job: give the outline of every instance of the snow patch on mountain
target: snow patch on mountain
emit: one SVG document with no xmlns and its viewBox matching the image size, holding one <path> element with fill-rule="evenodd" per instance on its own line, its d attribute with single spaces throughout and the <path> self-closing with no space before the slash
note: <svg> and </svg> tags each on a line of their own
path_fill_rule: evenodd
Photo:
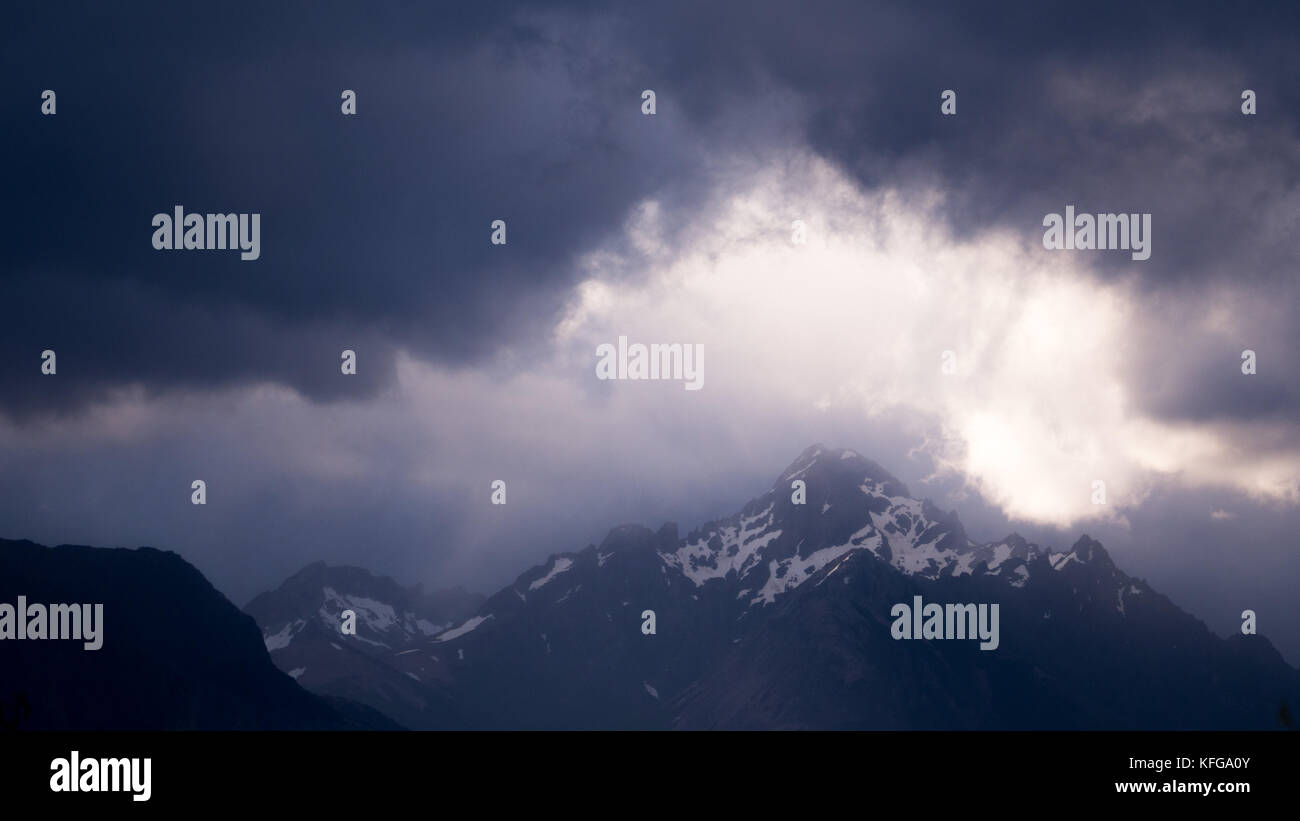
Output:
<svg viewBox="0 0 1300 821">
<path fill-rule="evenodd" d="M 724 578 L 734 570 L 742 578 L 758 563 L 763 549 L 782 535 L 781 529 L 771 529 L 773 505 L 769 504 L 763 511 L 752 516 L 742 516 L 737 526 L 724 525 L 717 529 L 708 531 L 694 541 L 687 542 L 674 553 L 660 554 L 666 564 L 677 569 L 698 587 L 710 579 Z"/>
<path fill-rule="evenodd" d="M 273 651 L 285 648 L 291 643 L 293 636 L 300 632 L 305 625 L 305 621 L 301 620 L 297 620 L 293 622 L 286 624 L 280 631 L 273 635 L 264 636 L 264 643 L 268 651 Z"/>
<path fill-rule="evenodd" d="M 340 613 L 344 610 L 353 610 L 361 621 L 374 632 L 383 633 L 400 622 L 392 605 L 368 597 L 342 594 L 327 586 L 323 590 L 325 603 L 319 611 L 323 621 L 328 625 L 333 626 L 337 624 Z"/>
<path fill-rule="evenodd" d="M 821 568 L 855 548 L 851 545 L 829 547 L 816 551 L 807 558 L 802 558 L 798 555 L 784 560 L 771 560 L 768 565 L 769 573 L 767 582 L 751 600 L 751 606 L 760 602 L 765 605 L 773 603 L 778 595 L 796 588 L 813 575 Z"/>
<path fill-rule="evenodd" d="M 1062 570 L 1065 566 L 1071 562 L 1081 562 L 1074 551 L 1067 553 L 1052 554 L 1049 558 L 1050 563 L 1052 568 L 1057 571 Z"/>
<path fill-rule="evenodd" d="M 572 567 L 573 563 L 572 559 L 564 557 L 557 557 L 551 569 L 546 575 L 530 584 L 528 589 L 533 590 L 539 589 L 558 575 L 568 570 Z"/>
<path fill-rule="evenodd" d="M 1012 556 L 1013 547 L 1004 543 L 994 546 L 993 550 L 994 554 L 993 559 L 989 562 L 987 566 L 990 571 L 998 569 L 1002 563 Z"/>
<path fill-rule="evenodd" d="M 436 642 L 444 642 L 456 639 L 474 630 L 488 620 L 494 618 L 493 614 L 489 614 L 485 616 L 476 616 L 471 618 L 459 627 L 445 632 L 432 639 Z"/>
</svg>

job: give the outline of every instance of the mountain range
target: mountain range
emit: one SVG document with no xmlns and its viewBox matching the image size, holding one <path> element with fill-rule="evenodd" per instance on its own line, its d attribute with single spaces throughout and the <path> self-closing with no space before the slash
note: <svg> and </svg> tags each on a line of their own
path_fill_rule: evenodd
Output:
<svg viewBox="0 0 1300 821">
<path fill-rule="evenodd" d="M 309 567 L 248 605 L 274 663 L 311 691 L 368 706 L 408 728 L 423 729 L 1269 729 L 1299 701 L 1300 676 L 1262 635 L 1219 637 L 1142 580 L 1120 571 L 1101 544 L 1084 535 L 1069 550 L 1053 552 L 1012 534 L 996 542 L 976 543 L 953 514 L 915 497 L 880 465 L 852 451 L 814 445 L 803 452 L 766 491 L 733 515 L 681 535 L 672 522 L 654 530 L 635 525 L 616 526 L 600 544 L 551 556 L 484 601 L 457 590 L 426 594 L 357 568 Z M 973 641 L 900 641 L 891 635 L 892 607 L 920 596 L 927 602 L 998 604 L 1001 642 L 990 652 Z M 348 608 L 357 614 L 357 635 L 342 634 L 340 613 Z M 791 490 L 795 480 L 804 482 L 804 499 Z"/>
<path fill-rule="evenodd" d="M 1144 581 L 1122 572 L 1098 542 L 1084 535 L 1065 551 L 1051 551 L 1013 534 L 988 544 L 971 540 L 956 515 L 915 497 L 880 465 L 851 451 L 814 446 L 806 450 L 760 495 L 734 514 L 681 535 L 676 525 L 614 527 L 600 544 L 551 556 L 487 598 L 456 588 L 428 591 L 356 568 L 312 564 L 240 610 L 177 554 L 150 548 L 110 549 L 0 541 L 0 729 L 272 729 L 1277 729 L 1300 701 L 1300 676 L 1261 634 L 1219 637 Z M 896 639 L 894 609 L 919 598 L 928 603 L 997 605 L 1000 637 L 994 649 L 981 650 L 979 640 Z M 99 650 L 73 640 L 10 640 L 12 603 L 102 603 Z M 343 630 L 347 612 L 355 617 L 355 630 Z"/>
</svg>

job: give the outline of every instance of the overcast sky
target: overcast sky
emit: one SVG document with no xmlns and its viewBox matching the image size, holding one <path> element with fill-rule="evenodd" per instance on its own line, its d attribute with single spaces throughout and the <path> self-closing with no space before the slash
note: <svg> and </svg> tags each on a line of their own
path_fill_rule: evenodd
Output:
<svg viewBox="0 0 1300 821">
<path fill-rule="evenodd" d="M 1185 2 L 1046 10 L 1039 3 L 915 8 L 862 2 L 635 4 L 240 4 L 200 13 L 153 6 L 16 9 L 7 14 L 0 88 L 7 193 L 0 222 L 0 537 L 176 549 L 240 605 L 312 560 L 357 564 L 410 581 L 491 592 L 552 551 L 579 549 L 622 521 L 694 527 L 760 494 L 813 441 L 859 450 L 962 519 L 977 541 L 1012 532 L 1063 549 L 1085 532 L 1103 541 L 1117 562 L 1226 635 L 1247 608 L 1293 664 L 1300 663 L 1300 378 L 1296 226 L 1300 210 L 1300 10 L 1291 4 L 1190 12 Z M 155 251 L 151 218 L 179 204 L 188 211 L 261 213 L 261 259 L 243 262 L 234 251 Z M 595 348 L 618 339 L 704 344 L 704 385 L 597 380 Z M 1151 214 L 1151 255 L 1043 249 L 1043 217 L 1072 205 L 1080 212 Z M 508 504 L 490 505 L 490 482 L 507 481 Z M 190 505 L 192 480 L 207 481 L 207 506 Z M 358 374 L 340 374 L 341 350 L 357 351 Z M 340 113 L 341 90 L 357 92 L 357 115 Z M 41 375 L 42 350 L 57 351 L 57 375 Z M 40 114 L 42 90 L 57 92 L 57 114 Z M 940 114 L 942 90 L 956 90 L 956 115 Z M 489 242 L 494 219 L 507 221 L 507 244 Z M 1258 114 L 1242 115 L 1242 90 L 1255 91 Z M 1242 350 L 1256 351 L 1257 374 L 1241 373 Z M 642 114 L 642 90 L 656 91 L 656 113 Z M 1106 481 L 1107 505 L 1092 504 L 1095 479 Z M 792 221 L 806 223 L 807 244 L 792 243 Z"/>
</svg>

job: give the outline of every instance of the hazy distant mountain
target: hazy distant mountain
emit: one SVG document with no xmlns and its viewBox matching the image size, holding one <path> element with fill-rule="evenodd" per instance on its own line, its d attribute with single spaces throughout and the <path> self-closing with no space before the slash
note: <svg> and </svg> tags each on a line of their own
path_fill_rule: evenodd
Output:
<svg viewBox="0 0 1300 821">
<path fill-rule="evenodd" d="M 262 627 L 264 643 L 276 665 L 305 687 L 320 694 L 347 698 L 371 706 L 406 727 L 456 726 L 456 712 L 434 676 L 421 679 L 392 665 L 393 657 L 420 639 L 436 635 L 473 614 L 483 602 L 483 597 L 458 588 L 427 593 L 418 587 L 405 588 L 390 578 L 376 576 L 356 567 L 330 567 L 319 561 L 298 572 L 275 591 L 258 595 L 245 609 Z M 341 614 L 348 609 L 356 613 L 356 634 L 347 636 L 341 632 Z"/>
<path fill-rule="evenodd" d="M 967 536 L 956 516 L 915 498 L 881 466 L 848 450 L 807 449 L 765 493 L 736 514 L 680 537 L 672 524 L 654 532 L 636 525 L 615 528 L 599 547 L 553 556 L 489 599 L 472 615 L 429 637 L 403 627 L 408 642 L 368 654 L 386 668 L 374 681 L 405 677 L 427 701 L 418 725 L 494 728 L 1275 728 L 1280 705 L 1300 703 L 1300 677 L 1262 636 L 1219 638 L 1144 582 L 1120 572 L 1100 544 L 1085 536 L 1065 553 L 1052 553 L 1013 534 L 998 542 L 978 545 Z M 933 603 L 998 603 L 1000 642 L 996 650 L 980 651 L 977 641 L 907 641 L 891 638 L 891 608 L 918 595 Z M 396 640 L 393 623 L 409 624 L 408 612 L 389 599 L 377 618 Z M 791 481 L 806 482 L 806 504 L 792 503 Z M 657 634 L 641 633 L 644 610 L 655 611 Z M 270 643 L 283 634 L 277 622 L 263 624 Z"/>
<path fill-rule="evenodd" d="M 272 664 L 253 619 L 240 611 L 177 554 L 150 549 L 100 549 L 78 546 L 43 547 L 28 541 L 0 540 L 0 604 L 16 605 L 20 595 L 30 604 L 103 604 L 102 647 L 86 651 L 83 641 L 16 639 L 0 640 L 0 717 L 6 727 L 37 730 L 164 729 L 328 729 L 392 727 L 391 722 L 362 706 L 339 701 L 328 702 L 306 691 Z"/>
</svg>

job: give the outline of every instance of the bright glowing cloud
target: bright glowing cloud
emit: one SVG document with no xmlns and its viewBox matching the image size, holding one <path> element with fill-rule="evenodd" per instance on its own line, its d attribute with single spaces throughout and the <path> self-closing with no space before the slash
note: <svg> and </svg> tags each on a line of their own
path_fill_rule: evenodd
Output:
<svg viewBox="0 0 1300 821">
<path fill-rule="evenodd" d="M 696 406 L 700 426 L 741 425 L 751 408 L 860 406 L 864 425 L 886 411 L 903 410 L 934 426 L 925 447 L 943 470 L 956 471 L 1010 517 L 1065 527 L 1082 520 L 1118 518 L 1162 478 L 1193 484 L 1224 485 L 1270 499 L 1297 500 L 1297 454 L 1249 447 L 1256 431 L 1228 426 L 1168 422 L 1143 416 L 1131 399 L 1142 385 L 1130 383 L 1131 328 L 1142 319 L 1141 297 L 1122 284 L 1105 284 L 1090 274 L 1087 256 L 1047 255 L 1023 237 L 993 233 L 955 240 L 935 214 L 938 195 L 905 197 L 896 191 L 862 192 L 827 163 L 807 158 L 737 170 L 715 202 L 675 237 L 663 236 L 653 203 L 636 210 L 626 230 L 632 250 L 621 256 L 602 249 L 583 260 L 589 275 L 556 337 L 576 350 L 574 368 L 598 341 L 618 335 L 706 344 L 710 364 L 708 400 Z M 807 244 L 794 243 L 790 224 L 797 219 L 807 224 Z M 1105 482 L 1105 504 L 1098 504 L 1094 482 Z M 640 281 L 624 275 L 637 266 L 646 272 Z M 1219 315 L 1216 326 L 1232 324 L 1232 317 Z"/>
</svg>

